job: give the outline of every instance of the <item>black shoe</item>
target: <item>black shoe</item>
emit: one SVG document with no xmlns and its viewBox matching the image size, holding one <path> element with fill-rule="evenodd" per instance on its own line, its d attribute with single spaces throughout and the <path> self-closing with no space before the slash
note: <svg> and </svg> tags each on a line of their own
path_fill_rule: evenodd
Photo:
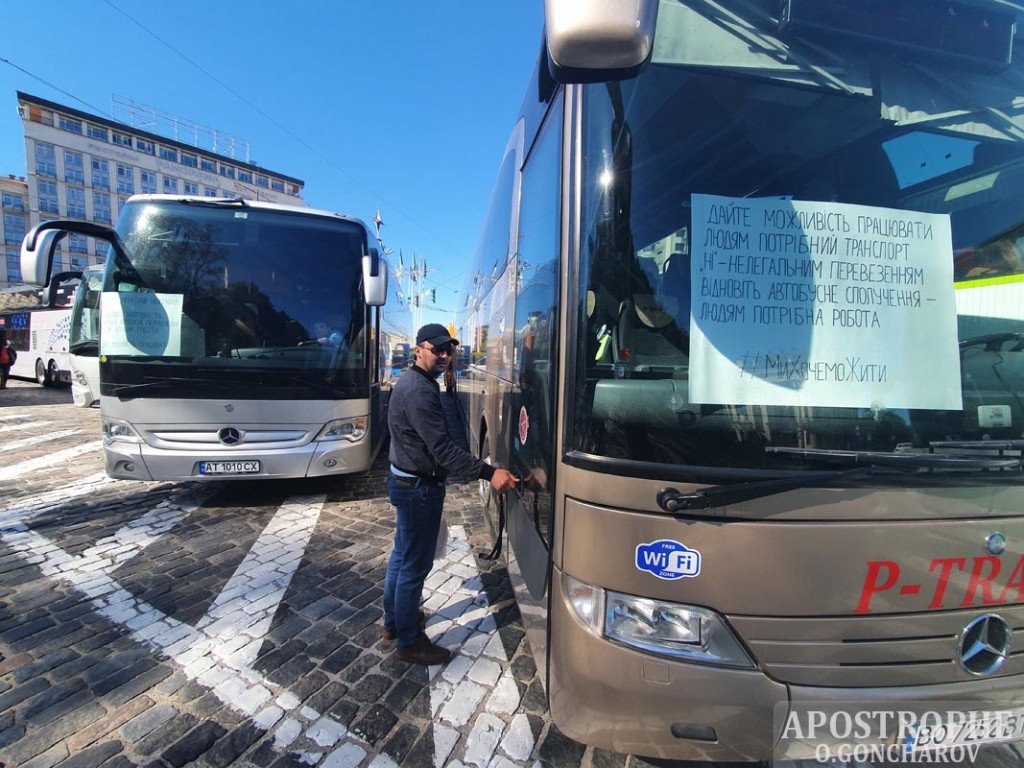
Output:
<svg viewBox="0 0 1024 768">
<path fill-rule="evenodd" d="M 385 627 L 381 630 L 381 639 L 385 641 L 394 641 L 397 637 L 397 630 Z M 420 609 L 419 611 L 420 625 L 421 630 L 425 628 L 426 622 L 426 616 L 424 610 Z"/>
<path fill-rule="evenodd" d="M 397 649 L 394 653 L 394 658 L 407 663 L 428 666 L 440 665 L 448 662 L 452 656 L 450 651 L 431 642 L 425 635 L 416 645 L 406 649 Z"/>
</svg>

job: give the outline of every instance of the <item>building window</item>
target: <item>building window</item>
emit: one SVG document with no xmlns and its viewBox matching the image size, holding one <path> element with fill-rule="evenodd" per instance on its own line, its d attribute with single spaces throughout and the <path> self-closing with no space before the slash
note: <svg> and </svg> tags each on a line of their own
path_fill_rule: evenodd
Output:
<svg viewBox="0 0 1024 768">
<path fill-rule="evenodd" d="M 143 194 L 155 194 L 157 190 L 157 186 L 156 173 L 154 172 L 144 170 L 140 170 L 140 189 Z"/>
<path fill-rule="evenodd" d="M 296 184 L 291 184 L 290 183 L 288 193 L 294 196 L 298 196 L 300 192 L 300 187 Z"/>
<path fill-rule="evenodd" d="M 71 132 L 82 134 L 82 122 L 79 120 L 64 116 L 65 115 L 59 115 L 59 128 Z"/>
<path fill-rule="evenodd" d="M 271 181 L 271 189 L 280 192 L 284 193 L 284 186 L 283 182 L 277 181 Z"/>
<path fill-rule="evenodd" d="M 219 169 L 220 175 L 224 176 L 228 178 L 235 178 L 235 169 L 229 166 L 221 165 Z"/>
<path fill-rule="evenodd" d="M 85 269 L 88 265 L 88 257 L 79 255 L 71 255 L 70 260 L 71 269 L 80 270 Z"/>
<path fill-rule="evenodd" d="M 2 208 L 18 211 L 24 211 L 25 205 L 23 196 L 5 191 L 2 194 Z"/>
<path fill-rule="evenodd" d="M 8 250 L 6 255 L 7 269 L 7 280 L 11 282 L 21 281 L 20 258 L 20 253 L 17 251 L 12 251 Z"/>
<path fill-rule="evenodd" d="M 83 157 L 81 153 L 65 150 L 64 151 L 65 182 L 69 183 L 83 185 L 85 184 L 84 173 Z"/>
<path fill-rule="evenodd" d="M 134 195 L 133 167 L 119 164 L 117 166 L 117 194 Z"/>
<path fill-rule="evenodd" d="M 104 160 L 92 159 L 91 163 L 92 173 L 92 187 L 99 189 L 110 189 L 109 170 L 109 166 L 108 161 Z"/>
<path fill-rule="evenodd" d="M 29 105 L 29 119 L 34 122 L 38 122 L 52 127 L 54 124 L 53 113 L 49 110 L 41 108 L 35 105 Z"/>
<path fill-rule="evenodd" d="M 25 235 L 25 215 L 9 213 L 4 213 L 4 231 L 5 243 L 10 244 L 21 245 Z"/>
<path fill-rule="evenodd" d="M 93 192 L 93 220 L 102 223 L 111 223 L 111 203 L 109 194 L 98 192 Z"/>
<path fill-rule="evenodd" d="M 72 233 L 68 235 L 68 244 L 69 250 L 73 253 L 88 253 L 88 238 L 84 235 Z"/>
<path fill-rule="evenodd" d="M 37 183 L 39 200 L 39 210 L 46 213 L 59 214 L 56 183 L 39 180 Z"/>
<path fill-rule="evenodd" d="M 213 173 L 217 173 L 217 165 L 215 161 L 204 159 L 200 159 L 200 165 L 201 169 Z"/>
<path fill-rule="evenodd" d="M 268 177 L 259 175 L 255 175 L 255 182 L 257 186 L 265 188 L 269 187 L 269 182 Z"/>
<path fill-rule="evenodd" d="M 136 149 L 141 152 L 152 155 L 155 155 L 155 145 L 151 142 L 140 139 L 136 139 Z"/>
<path fill-rule="evenodd" d="M 166 160 L 176 162 L 178 161 L 178 154 L 176 150 L 168 147 L 160 146 L 159 149 L 159 158 Z"/>
<path fill-rule="evenodd" d="M 199 195 L 199 186 L 197 183 L 185 181 L 184 184 L 184 193 L 188 195 Z"/>
<path fill-rule="evenodd" d="M 101 140 L 105 142 L 109 142 L 109 134 L 107 129 L 95 125 L 87 124 L 87 136 L 90 138 Z"/>
<path fill-rule="evenodd" d="M 127 196 L 120 195 L 117 197 L 118 201 L 118 213 L 123 212 L 125 205 L 127 204 L 128 198 Z"/>
<path fill-rule="evenodd" d="M 115 132 L 113 134 L 113 144 L 129 148 L 133 147 L 133 141 L 132 136 Z"/>
<path fill-rule="evenodd" d="M 37 176 L 41 176 L 51 178 L 56 178 L 56 171 L 55 150 L 53 146 L 48 144 L 37 143 L 35 147 L 36 171 Z"/>
<path fill-rule="evenodd" d="M 85 193 L 84 189 L 73 187 L 66 188 L 67 210 L 67 215 L 70 217 L 80 218 L 84 219 L 86 217 L 85 206 Z"/>
<path fill-rule="evenodd" d="M 251 172 L 239 170 L 238 175 L 238 180 L 244 182 L 252 183 L 252 176 Z"/>
<path fill-rule="evenodd" d="M 194 168 L 198 166 L 198 159 L 197 155 L 192 154 L 184 152 L 181 152 L 180 161 L 183 165 Z"/>
<path fill-rule="evenodd" d="M 204 196 L 211 197 L 218 197 L 217 189 L 208 187 L 204 187 Z"/>
<path fill-rule="evenodd" d="M 164 176 L 163 181 L 163 190 L 165 194 L 177 194 L 178 190 L 178 179 Z"/>
</svg>

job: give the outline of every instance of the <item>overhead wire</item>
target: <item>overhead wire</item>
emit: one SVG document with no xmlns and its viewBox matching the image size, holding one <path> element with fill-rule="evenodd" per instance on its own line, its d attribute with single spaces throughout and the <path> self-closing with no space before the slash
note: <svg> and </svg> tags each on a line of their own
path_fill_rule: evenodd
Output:
<svg viewBox="0 0 1024 768">
<path fill-rule="evenodd" d="M 281 123 L 257 105 L 217 77 L 180 50 L 154 32 L 110 0 L 104 2 L 146 33 L 197 69 L 207 77 L 255 111 L 293 140 L 311 152 L 357 186 L 375 198 L 388 209 L 394 211 L 456 255 L 458 251 L 455 247 L 407 213 L 400 207 L 389 201 L 338 165 L 334 160 Z"/>
</svg>

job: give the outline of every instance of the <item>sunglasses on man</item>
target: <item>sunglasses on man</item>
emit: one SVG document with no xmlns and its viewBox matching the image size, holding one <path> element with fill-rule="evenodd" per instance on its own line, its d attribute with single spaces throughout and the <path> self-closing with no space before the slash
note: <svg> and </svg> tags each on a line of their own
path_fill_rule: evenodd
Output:
<svg viewBox="0 0 1024 768">
<path fill-rule="evenodd" d="M 434 346 L 420 345 L 437 356 L 450 356 L 454 353 L 455 344 L 450 342 L 445 344 Z"/>
</svg>

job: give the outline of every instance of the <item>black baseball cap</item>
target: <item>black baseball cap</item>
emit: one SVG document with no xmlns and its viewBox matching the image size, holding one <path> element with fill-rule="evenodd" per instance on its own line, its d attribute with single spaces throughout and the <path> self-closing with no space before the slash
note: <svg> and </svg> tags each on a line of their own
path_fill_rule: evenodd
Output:
<svg viewBox="0 0 1024 768">
<path fill-rule="evenodd" d="M 434 346 L 440 346 L 449 343 L 453 343 L 458 346 L 458 340 L 451 337 L 447 329 L 441 324 L 433 323 L 422 326 L 417 333 L 416 340 L 417 345 L 427 342 Z"/>
</svg>

